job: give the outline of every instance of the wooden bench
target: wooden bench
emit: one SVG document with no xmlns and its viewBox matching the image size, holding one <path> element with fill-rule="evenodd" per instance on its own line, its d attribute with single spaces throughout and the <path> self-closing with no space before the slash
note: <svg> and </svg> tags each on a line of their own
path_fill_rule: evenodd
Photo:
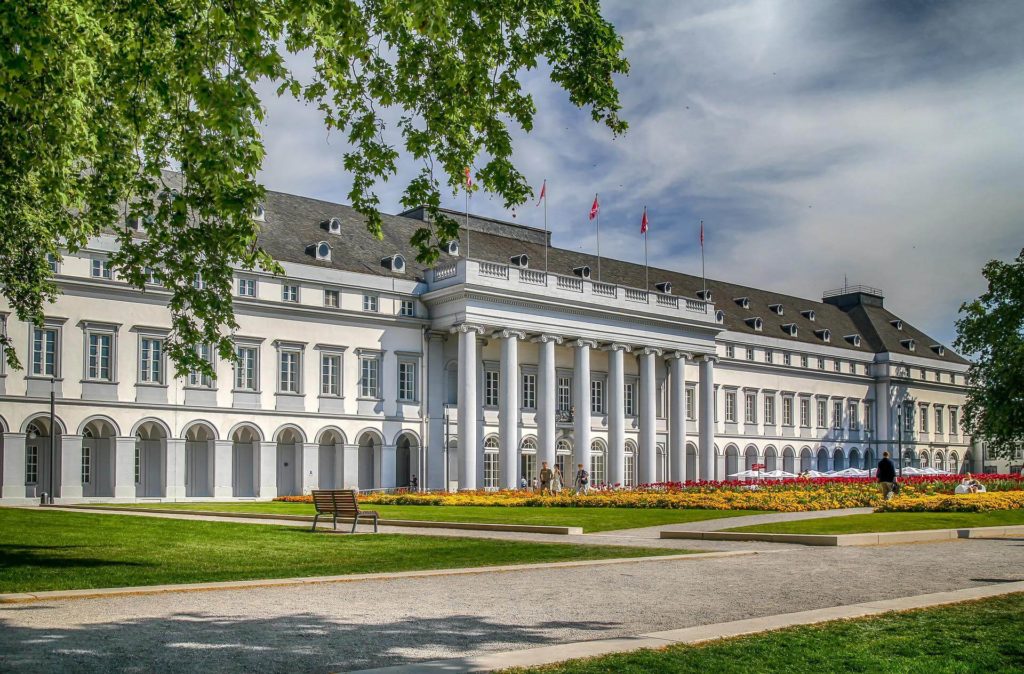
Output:
<svg viewBox="0 0 1024 674">
<path fill-rule="evenodd" d="M 312 530 L 316 530 L 317 521 L 320 515 L 331 515 L 333 519 L 334 529 L 337 530 L 337 520 L 339 516 L 343 518 L 351 517 L 353 521 L 352 533 L 355 533 L 357 524 L 360 517 L 373 519 L 374 532 L 378 532 L 378 512 L 360 509 L 357 500 L 355 490 L 312 490 L 313 502 L 316 510 Z"/>
</svg>

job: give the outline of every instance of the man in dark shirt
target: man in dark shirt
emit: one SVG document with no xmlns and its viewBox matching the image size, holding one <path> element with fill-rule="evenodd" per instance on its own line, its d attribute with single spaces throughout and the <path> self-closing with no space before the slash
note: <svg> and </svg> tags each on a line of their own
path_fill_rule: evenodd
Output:
<svg viewBox="0 0 1024 674">
<path fill-rule="evenodd" d="M 883 458 L 879 461 L 876 472 L 876 477 L 879 484 L 884 499 L 888 500 L 893 495 L 896 478 L 896 472 L 895 467 L 889 456 L 889 451 L 883 452 Z"/>
</svg>

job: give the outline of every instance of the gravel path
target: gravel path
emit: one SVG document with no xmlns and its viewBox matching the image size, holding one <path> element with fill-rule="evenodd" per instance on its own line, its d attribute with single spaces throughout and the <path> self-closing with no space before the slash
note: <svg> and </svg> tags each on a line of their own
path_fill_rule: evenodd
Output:
<svg viewBox="0 0 1024 674">
<path fill-rule="evenodd" d="M 844 516 L 860 514 L 868 514 L 874 512 L 873 508 L 865 507 L 818 511 L 771 513 L 755 515 L 722 518 L 684 523 L 667 524 L 650 527 L 605 532 L 604 535 L 627 536 L 641 538 L 657 538 L 661 530 L 684 531 L 715 531 L 753 525 Z"/>
<path fill-rule="evenodd" d="M 522 570 L 493 574 L 359 582 L 264 589 L 182 593 L 0 606 L 0 671 L 296 672 L 349 670 L 598 638 L 605 638 L 1024 579 L 1024 540 L 967 540 L 947 543 L 876 547 L 816 548 L 793 546 L 744 557 L 637 562 L 605 567 Z"/>
</svg>

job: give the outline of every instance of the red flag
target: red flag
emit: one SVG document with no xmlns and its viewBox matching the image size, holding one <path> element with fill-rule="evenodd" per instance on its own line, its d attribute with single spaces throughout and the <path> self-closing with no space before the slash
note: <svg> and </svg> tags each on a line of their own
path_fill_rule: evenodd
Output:
<svg viewBox="0 0 1024 674">
<path fill-rule="evenodd" d="M 546 198 L 546 178 L 543 182 L 542 186 L 536 206 L 539 206 L 541 202 Z"/>
<path fill-rule="evenodd" d="M 595 198 L 591 207 L 589 215 L 589 220 L 594 220 L 598 216 L 600 207 L 599 204 L 598 197 L 595 193 Z"/>
<path fill-rule="evenodd" d="M 471 188 L 473 183 L 470 169 L 467 165 L 464 170 L 466 187 L 467 189 Z"/>
<path fill-rule="evenodd" d="M 648 220 L 646 207 L 644 207 L 640 231 L 642 234 L 646 234 L 648 230 Z"/>
<path fill-rule="evenodd" d="M 701 219 L 700 226 L 700 243 L 701 247 L 703 247 L 704 241 L 704 233 L 703 222 Z"/>
</svg>

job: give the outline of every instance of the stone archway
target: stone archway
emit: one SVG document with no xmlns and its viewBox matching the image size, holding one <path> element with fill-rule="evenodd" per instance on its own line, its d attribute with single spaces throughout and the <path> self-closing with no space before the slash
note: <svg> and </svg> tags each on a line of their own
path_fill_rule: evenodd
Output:
<svg viewBox="0 0 1024 674">
<path fill-rule="evenodd" d="M 163 423 L 154 419 L 148 419 L 137 425 L 135 432 L 136 441 L 134 462 L 135 466 L 135 497 L 160 497 L 166 495 L 167 477 L 166 473 L 167 461 L 167 430 Z"/>
<path fill-rule="evenodd" d="M 232 451 L 231 459 L 232 463 L 232 495 L 236 497 L 252 498 L 258 495 L 260 490 L 260 466 L 261 442 L 262 436 L 256 427 L 245 424 L 234 429 L 231 435 Z"/>
</svg>

